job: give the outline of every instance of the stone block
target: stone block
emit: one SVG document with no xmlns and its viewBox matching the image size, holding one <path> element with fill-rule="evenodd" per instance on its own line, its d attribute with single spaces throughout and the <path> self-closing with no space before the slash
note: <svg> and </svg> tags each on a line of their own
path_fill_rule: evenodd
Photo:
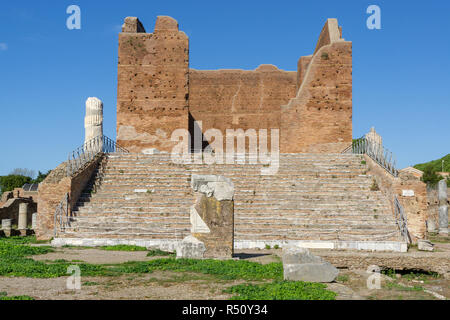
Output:
<svg viewBox="0 0 450 320">
<path fill-rule="evenodd" d="M 434 251 L 434 246 L 430 241 L 426 240 L 418 240 L 418 250 L 425 251 Z"/>
<path fill-rule="evenodd" d="M 176 258 L 178 259 L 182 258 L 199 259 L 203 259 L 206 248 L 203 242 L 202 242 L 193 236 L 188 236 L 182 240 L 179 244 L 176 249 Z"/>
<path fill-rule="evenodd" d="M 191 186 L 194 191 L 198 192 L 195 205 L 191 209 L 191 233 L 205 244 L 206 248 L 205 257 L 216 258 L 232 258 L 234 247 L 234 186 L 231 180 L 222 176 L 208 175 L 197 175 L 193 174 L 191 178 Z"/>
<path fill-rule="evenodd" d="M 6 237 L 7 237 L 11 236 L 12 220 L 13 219 L 3 219 L 2 222 L 2 230 L 4 233 Z"/>
<path fill-rule="evenodd" d="M 151 155 L 160 154 L 160 151 L 158 149 L 154 148 L 150 148 L 142 150 L 143 155 L 144 154 L 147 154 Z"/>
<path fill-rule="evenodd" d="M 334 281 L 339 273 L 338 269 L 320 257 L 311 254 L 309 250 L 304 248 L 299 248 L 289 247 L 283 250 L 283 254 L 282 261 L 283 259 L 284 279 L 286 280 L 295 281 L 318 282 L 325 283 Z"/>
<path fill-rule="evenodd" d="M 194 191 L 198 192 L 203 193 L 209 197 L 213 196 L 219 201 L 229 200 L 233 200 L 234 192 L 234 185 L 230 179 L 222 176 L 210 175 L 199 175 L 193 174 L 191 178 L 191 186 Z"/>
<path fill-rule="evenodd" d="M 284 249 L 283 248 L 283 253 L 282 258 L 283 264 L 296 264 L 317 263 L 321 263 L 325 262 L 321 257 L 313 255 L 309 250 L 305 248 L 295 247 L 288 247 Z"/>
<path fill-rule="evenodd" d="M 427 232 L 432 233 L 434 233 L 438 231 L 437 225 L 435 221 L 433 220 L 435 219 L 428 219 L 426 223 L 427 223 Z"/>
<path fill-rule="evenodd" d="M 440 205 L 445 204 L 446 204 L 448 199 L 447 188 L 446 180 L 445 179 L 438 181 L 438 198 Z"/>
<path fill-rule="evenodd" d="M 284 265 L 284 279 L 292 281 L 300 281 L 311 282 L 328 283 L 333 282 L 339 274 L 339 270 L 327 262 L 324 263 L 312 263 L 304 264 Z"/>
<path fill-rule="evenodd" d="M 447 233 L 448 235 L 448 206 L 446 205 L 441 205 L 438 210 L 439 214 L 439 233 Z"/>
</svg>

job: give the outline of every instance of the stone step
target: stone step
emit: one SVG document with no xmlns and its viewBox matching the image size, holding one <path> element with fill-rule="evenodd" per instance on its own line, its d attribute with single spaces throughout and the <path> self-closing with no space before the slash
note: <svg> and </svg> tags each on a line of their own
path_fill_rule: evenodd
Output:
<svg viewBox="0 0 450 320">
<path fill-rule="evenodd" d="M 382 195 L 376 196 L 367 196 L 364 194 L 315 193 L 293 192 L 287 195 L 283 192 L 274 192 L 272 193 L 254 194 L 243 196 L 242 195 L 235 197 L 235 201 L 244 201 L 244 200 L 256 202 L 270 199 L 270 201 L 278 200 L 295 201 L 307 200 L 314 201 L 325 201 L 334 203 L 336 201 L 358 201 L 365 202 L 383 199 Z M 91 196 L 84 195 L 79 198 L 79 202 L 102 202 L 106 200 L 116 201 L 120 202 L 127 201 L 147 202 L 161 199 L 165 200 L 168 196 L 173 195 L 172 200 L 180 199 L 184 200 L 192 199 L 193 193 L 181 192 L 168 192 L 164 193 L 155 191 L 151 193 L 114 192 L 98 192 Z"/>
<path fill-rule="evenodd" d="M 194 193 L 190 186 L 191 174 L 217 174 L 231 178 L 235 185 L 235 240 L 251 241 L 288 239 L 293 240 L 318 240 L 399 241 L 399 233 L 389 205 L 382 193 L 370 191 L 373 177 L 366 175 L 367 167 L 362 156 L 333 154 L 281 154 L 277 175 L 261 175 L 263 165 L 246 163 L 232 165 L 174 164 L 169 154 L 148 155 L 136 154 L 110 154 L 95 175 L 95 181 L 90 182 L 78 202 L 72 227 L 60 233 L 63 238 L 138 238 L 162 240 L 181 239 L 190 233 L 190 208 L 194 202 Z M 94 187 L 97 192 L 90 192 Z"/>
<path fill-rule="evenodd" d="M 382 222 L 356 221 L 345 221 L 345 225 L 340 221 L 292 220 L 289 221 L 279 220 L 275 226 L 272 222 L 249 222 L 245 220 L 245 224 L 238 225 L 234 228 L 240 231 L 257 229 L 258 230 L 263 230 L 268 229 L 272 230 L 277 229 L 285 229 L 289 228 L 294 229 L 304 229 L 306 228 L 311 230 L 315 229 L 322 230 L 333 229 L 342 231 L 347 230 L 355 231 L 358 230 L 376 230 L 380 231 L 387 230 L 394 231 L 398 230 L 394 226 L 383 224 Z M 162 231 L 174 228 L 186 228 L 191 229 L 190 220 L 186 219 L 175 222 L 151 221 L 144 222 L 140 221 L 130 221 L 126 220 L 116 221 L 112 220 L 108 221 L 74 220 L 71 224 L 73 228 L 107 228 L 111 229 L 118 228 L 155 228 Z M 237 222 L 244 222 L 244 221 L 238 219 Z"/>
</svg>

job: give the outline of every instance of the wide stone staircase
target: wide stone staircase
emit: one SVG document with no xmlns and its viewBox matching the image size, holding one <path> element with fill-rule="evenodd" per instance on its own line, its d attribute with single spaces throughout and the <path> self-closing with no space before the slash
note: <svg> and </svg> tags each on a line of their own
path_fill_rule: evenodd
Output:
<svg viewBox="0 0 450 320">
<path fill-rule="evenodd" d="M 278 173 L 271 175 L 263 175 L 260 170 L 268 166 L 260 164 L 207 165 L 203 164 L 177 164 L 172 161 L 169 154 L 146 155 L 142 154 L 111 154 L 106 156 L 94 177 L 81 196 L 73 212 L 74 216 L 70 227 L 58 233 L 57 238 L 63 240 L 89 239 L 98 243 L 116 243 L 126 239 L 141 240 L 148 244 L 175 243 L 190 234 L 190 208 L 194 202 L 194 193 L 190 186 L 191 174 L 216 174 L 231 178 L 235 186 L 235 248 L 256 248 L 293 243 L 307 247 L 338 249 L 343 248 L 377 250 L 403 251 L 404 245 L 388 200 L 380 191 L 372 191 L 373 178 L 366 175 L 367 167 L 361 155 L 345 154 L 281 154 Z"/>
</svg>

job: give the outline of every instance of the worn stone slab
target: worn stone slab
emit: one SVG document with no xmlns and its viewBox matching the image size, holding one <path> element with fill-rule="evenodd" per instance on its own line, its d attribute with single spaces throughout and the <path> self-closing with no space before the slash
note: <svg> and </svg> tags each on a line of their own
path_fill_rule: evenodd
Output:
<svg viewBox="0 0 450 320">
<path fill-rule="evenodd" d="M 283 250 L 283 257 L 282 255 L 283 264 L 295 264 L 316 263 L 321 263 L 325 262 L 322 258 L 314 255 L 307 249 L 306 248 L 292 247 L 288 247 L 284 249 Z"/>
<path fill-rule="evenodd" d="M 315 282 L 326 283 L 333 282 L 339 274 L 339 270 L 328 263 L 309 263 L 307 264 L 302 264 L 284 265 L 284 279 L 291 281 L 296 281 Z"/>
<path fill-rule="evenodd" d="M 283 250 L 283 254 L 282 258 L 283 262 L 284 278 L 286 280 L 296 281 L 319 282 L 327 283 L 335 280 L 339 273 L 338 269 L 320 257 L 313 255 L 308 249 L 302 248 L 289 247 Z"/>
</svg>

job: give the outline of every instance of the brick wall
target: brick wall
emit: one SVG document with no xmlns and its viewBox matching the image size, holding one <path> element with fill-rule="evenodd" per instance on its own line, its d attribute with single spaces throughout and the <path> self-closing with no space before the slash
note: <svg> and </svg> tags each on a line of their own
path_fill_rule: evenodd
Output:
<svg viewBox="0 0 450 320">
<path fill-rule="evenodd" d="M 226 129 L 280 129 L 280 151 L 288 153 L 307 152 L 340 152 L 352 142 L 352 43 L 344 40 L 336 19 L 328 19 L 321 33 L 313 56 L 300 57 L 297 71 L 283 71 L 272 65 L 262 65 L 255 70 L 227 70 L 205 71 L 189 69 L 189 40 L 185 33 L 178 30 L 178 22 L 166 16 L 157 18 L 154 33 L 147 33 L 137 18 L 126 18 L 123 31 L 119 36 L 118 92 L 117 115 L 117 142 L 132 152 L 142 152 L 151 147 L 170 152 L 176 143 L 169 140 L 174 129 L 188 129 L 193 135 L 194 121 L 202 121 L 202 133 L 211 128 L 220 129 L 224 136 Z"/>
<path fill-rule="evenodd" d="M 319 40 L 315 54 L 311 57 L 305 57 L 299 60 L 298 80 L 299 86 L 298 95 L 286 105 L 281 108 L 281 131 L 280 144 L 282 153 L 339 153 L 352 143 L 352 43 L 339 38 L 330 43 L 331 39 L 335 39 L 339 31 L 336 31 L 337 23 L 331 23 L 333 19 L 328 20 Z M 325 36 L 327 32 L 333 34 Z"/>
<path fill-rule="evenodd" d="M 146 33 L 139 21 L 127 17 L 123 30 L 119 35 L 118 90 L 117 115 L 117 143 L 132 152 L 140 152 L 148 148 L 155 148 L 168 151 L 172 149 L 174 143 L 170 141 L 171 134 L 175 129 L 182 128 L 188 129 L 188 82 L 189 48 L 188 38 L 184 32 L 178 31 L 178 23 L 170 17 L 158 17 L 155 27 L 154 33 Z"/>
<path fill-rule="evenodd" d="M 296 87 L 296 72 L 283 71 L 272 65 L 261 65 L 255 70 L 250 71 L 238 70 L 224 70 L 208 71 L 190 70 L 189 97 L 189 109 L 194 121 L 202 121 L 203 132 L 212 128 L 219 129 L 225 135 L 227 129 L 268 129 L 268 139 L 270 143 L 270 129 L 279 129 L 281 125 L 280 120 L 280 106 L 288 102 L 290 98 L 295 97 Z"/>
</svg>

